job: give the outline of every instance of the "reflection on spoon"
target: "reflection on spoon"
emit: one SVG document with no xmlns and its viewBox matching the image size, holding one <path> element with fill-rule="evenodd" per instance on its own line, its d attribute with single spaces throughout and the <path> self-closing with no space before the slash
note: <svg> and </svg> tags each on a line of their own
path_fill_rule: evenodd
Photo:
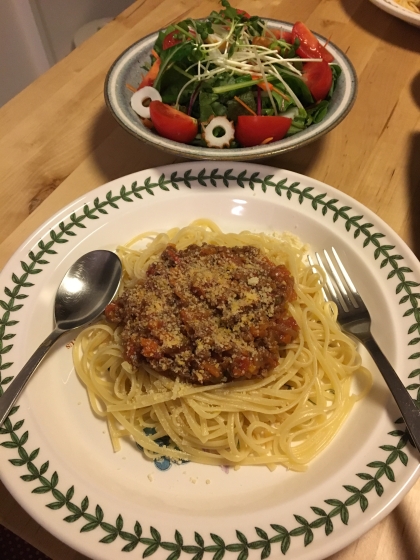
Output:
<svg viewBox="0 0 420 560">
<path fill-rule="evenodd" d="M 33 373 L 50 348 L 61 335 L 68 331 L 85 325 L 94 320 L 100 315 L 116 293 L 122 275 L 122 267 L 119 257 L 110 251 L 100 250 L 95 250 L 84 255 L 73 264 L 64 277 L 57 291 L 55 301 L 55 330 L 45 339 L 23 367 L 0 399 L 0 428 L 13 405 Z"/>
</svg>

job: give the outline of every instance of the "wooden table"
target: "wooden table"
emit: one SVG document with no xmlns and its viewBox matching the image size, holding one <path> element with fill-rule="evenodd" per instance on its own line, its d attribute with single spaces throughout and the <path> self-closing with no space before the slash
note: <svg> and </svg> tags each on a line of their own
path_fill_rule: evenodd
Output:
<svg viewBox="0 0 420 560">
<path fill-rule="evenodd" d="M 0 219 L 0 267 L 4 264 L 30 233 L 56 211 L 77 197 L 106 182 L 132 172 L 181 160 L 139 142 L 117 125 L 105 107 L 103 96 L 104 77 L 113 60 L 128 46 L 154 30 L 187 16 L 202 17 L 218 7 L 216 1 L 178 0 L 138 0 L 117 18 L 46 73 L 0 110 L 0 178 L 1 192 Z M 288 21 L 302 20 L 311 28 L 328 37 L 349 56 L 355 67 L 359 80 L 358 98 L 349 116 L 327 136 L 301 149 L 260 162 L 297 171 L 332 185 L 360 201 L 384 219 L 407 243 L 416 254 L 420 256 L 420 222 L 418 215 L 420 196 L 420 30 L 381 11 L 367 0 L 273 0 L 269 2 L 242 0 L 240 7 L 252 13 Z M 412 560 L 420 557 L 420 533 L 417 526 L 420 513 L 420 482 L 418 482 L 392 513 L 360 539 L 329 559 Z M 69 548 L 47 533 L 19 506 L 0 483 L 0 522 L 55 560 L 80 560 L 85 557 Z"/>
</svg>

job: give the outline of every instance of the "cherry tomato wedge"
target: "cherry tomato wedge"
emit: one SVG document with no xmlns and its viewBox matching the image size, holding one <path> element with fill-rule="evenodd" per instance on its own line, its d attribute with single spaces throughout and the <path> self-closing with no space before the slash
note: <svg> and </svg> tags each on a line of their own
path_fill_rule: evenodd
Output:
<svg viewBox="0 0 420 560">
<path fill-rule="evenodd" d="M 138 88 L 138 90 L 146 86 L 153 86 L 153 84 L 159 72 L 160 64 L 160 60 L 161 59 L 157 58 L 146 75 L 144 77 Z"/>
<path fill-rule="evenodd" d="M 228 13 L 230 16 L 235 11 L 238 16 L 242 16 L 247 19 L 248 19 L 251 17 L 249 13 L 248 13 L 244 10 L 240 9 L 236 9 L 232 7 L 230 7 L 229 10 L 221 10 L 220 13 L 222 14 L 229 20 L 232 18 L 228 17 Z M 230 10 L 230 14 L 229 13 Z"/>
<path fill-rule="evenodd" d="M 267 31 L 266 35 L 269 37 L 273 35 L 278 40 L 283 40 L 290 44 L 293 44 L 294 40 L 293 36 L 291 31 L 287 31 L 283 29 L 271 28 L 270 27 Z"/>
<path fill-rule="evenodd" d="M 321 58 L 327 62 L 332 62 L 334 59 L 333 55 L 322 45 L 311 31 L 307 27 L 303 22 L 296 22 L 293 27 L 292 32 L 293 42 L 297 37 L 300 41 L 300 45 L 296 52 L 301 58 Z"/>
<path fill-rule="evenodd" d="M 160 101 L 152 101 L 149 106 L 151 119 L 156 130 L 160 135 L 166 138 L 183 143 L 188 143 L 192 141 L 197 134 L 198 130 L 197 120 L 179 111 Z"/>
<path fill-rule="evenodd" d="M 181 42 L 182 42 L 182 40 L 179 36 L 180 34 L 181 33 L 175 30 L 166 35 L 163 41 L 162 48 L 164 50 L 165 50 Z"/>
<path fill-rule="evenodd" d="M 238 15 L 242 15 L 244 17 L 249 19 L 250 17 L 250 15 L 244 10 L 240 9 L 236 9 L 236 10 L 238 14 Z"/>
<path fill-rule="evenodd" d="M 318 62 L 314 61 L 307 62 L 303 64 L 302 77 L 310 91 L 315 101 L 320 101 L 326 97 L 332 85 L 332 71 L 327 62 L 323 60 Z"/>
<path fill-rule="evenodd" d="M 285 136 L 291 125 L 292 119 L 280 116 L 252 116 L 245 115 L 239 116 L 235 130 L 235 136 L 237 140 L 242 146 L 247 147 L 255 146 L 270 142 L 280 140 Z"/>
<path fill-rule="evenodd" d="M 252 44 L 255 45 L 262 46 L 268 48 L 274 43 L 276 39 L 275 38 L 268 35 L 266 36 L 258 36 L 253 38 L 252 40 Z"/>
</svg>

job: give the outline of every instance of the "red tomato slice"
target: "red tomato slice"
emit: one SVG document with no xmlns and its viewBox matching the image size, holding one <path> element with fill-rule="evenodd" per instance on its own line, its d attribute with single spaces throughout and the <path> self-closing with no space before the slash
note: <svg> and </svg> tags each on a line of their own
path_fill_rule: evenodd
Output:
<svg viewBox="0 0 420 560">
<path fill-rule="evenodd" d="M 252 44 L 255 45 L 264 47 L 269 48 L 275 42 L 275 38 L 272 37 L 268 35 L 266 36 L 258 36 L 253 38 L 252 40 Z"/>
<path fill-rule="evenodd" d="M 175 30 L 166 35 L 163 41 L 162 48 L 164 50 L 165 50 L 183 41 L 179 37 L 180 32 L 179 32 Z"/>
<path fill-rule="evenodd" d="M 160 60 L 161 59 L 157 58 L 146 75 L 144 77 L 138 88 L 138 90 L 146 86 L 153 86 L 153 84 L 159 72 L 160 64 Z"/>
<path fill-rule="evenodd" d="M 292 34 L 292 32 L 281 29 L 277 29 L 269 28 L 268 31 L 267 36 L 269 36 L 273 34 L 277 40 L 283 40 L 290 44 L 293 44 L 294 40 Z"/>
<path fill-rule="evenodd" d="M 236 13 L 240 16 L 242 15 L 244 17 L 248 19 L 251 17 L 247 12 L 241 9 L 235 9 Z M 222 10 L 219 12 L 225 16 L 226 14 L 226 10 Z M 229 20 L 230 20 L 230 18 L 226 18 Z"/>
<path fill-rule="evenodd" d="M 316 102 L 319 101 L 326 97 L 332 85 L 332 70 L 325 60 L 319 62 L 311 61 L 303 64 L 302 77 L 309 89 Z"/>
<path fill-rule="evenodd" d="M 240 144 L 245 147 L 250 147 L 260 145 L 270 139 L 269 142 L 280 140 L 285 136 L 291 125 L 292 119 L 280 116 L 252 116 L 245 115 L 239 116 L 235 130 L 235 137 Z"/>
<path fill-rule="evenodd" d="M 249 19 L 250 17 L 250 15 L 245 11 L 241 9 L 236 9 L 236 10 L 239 16 L 240 15 L 244 16 L 244 17 Z"/>
<path fill-rule="evenodd" d="M 313 33 L 309 30 L 305 24 L 301 22 L 296 22 L 292 30 L 293 42 L 297 37 L 300 41 L 300 45 L 296 52 L 302 58 L 321 58 L 327 62 L 332 62 L 334 59 L 333 55 L 322 45 L 320 43 Z"/>
<path fill-rule="evenodd" d="M 197 134 L 198 130 L 197 120 L 187 115 L 160 101 L 152 101 L 149 106 L 151 119 L 156 130 L 160 135 L 171 140 L 183 143 L 188 143 L 192 141 Z"/>
</svg>

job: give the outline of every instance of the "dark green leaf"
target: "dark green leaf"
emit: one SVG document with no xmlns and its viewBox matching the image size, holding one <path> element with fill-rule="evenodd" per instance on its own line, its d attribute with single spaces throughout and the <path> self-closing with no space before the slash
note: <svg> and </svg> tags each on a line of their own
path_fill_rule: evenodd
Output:
<svg viewBox="0 0 420 560">
<path fill-rule="evenodd" d="M 213 533 L 210 533 L 210 535 L 212 539 L 218 546 L 225 547 L 225 543 L 223 539 L 219 536 Z"/>
<path fill-rule="evenodd" d="M 12 442 L 2 442 L 0 445 L 5 448 L 10 449 L 18 447 L 18 445 L 16 443 Z"/>
<path fill-rule="evenodd" d="M 304 543 L 304 545 L 305 547 L 312 543 L 314 537 L 313 532 L 312 530 L 308 528 L 305 534 Z"/>
<path fill-rule="evenodd" d="M 325 517 L 320 517 L 316 519 L 309 524 L 309 527 L 314 528 L 318 528 L 322 526 L 326 523 L 327 519 L 327 516 L 323 516 Z"/>
<path fill-rule="evenodd" d="M 395 482 L 395 476 L 393 471 L 391 467 L 387 466 L 385 468 L 385 474 L 387 477 L 391 482 Z"/>
<path fill-rule="evenodd" d="M 288 532 L 286 528 L 282 526 L 275 524 L 271 524 L 272 529 L 281 535 L 284 536 L 288 535 Z"/>
<path fill-rule="evenodd" d="M 195 541 L 200 547 L 204 547 L 204 540 L 200 534 L 196 532 L 194 534 Z"/>
<path fill-rule="evenodd" d="M 26 462 L 25 460 L 21 459 L 10 459 L 9 461 L 12 465 L 17 466 L 23 466 Z"/>
<path fill-rule="evenodd" d="M 367 509 L 368 505 L 368 501 L 366 497 L 367 496 L 361 495 L 360 498 L 360 505 L 361 509 L 363 512 Z"/>
<path fill-rule="evenodd" d="M 170 554 L 166 560 L 178 560 L 181 554 L 181 549 L 177 549 L 171 554 Z"/>
<path fill-rule="evenodd" d="M 59 479 L 57 472 L 54 472 L 51 479 L 51 484 L 52 488 L 55 488 L 57 486 Z"/>
<path fill-rule="evenodd" d="M 331 534 L 333 531 L 333 524 L 330 518 L 328 516 L 326 523 L 325 529 L 325 533 L 327 536 Z"/>
<path fill-rule="evenodd" d="M 53 510 L 57 510 L 63 507 L 64 506 L 64 502 L 55 502 L 48 504 L 45 506 Z"/>
<path fill-rule="evenodd" d="M 340 513 L 341 521 L 346 525 L 348 524 L 349 516 L 349 512 L 347 507 L 345 506 L 343 506 Z"/>
<path fill-rule="evenodd" d="M 95 511 L 96 517 L 99 522 L 102 522 L 104 517 L 104 514 L 102 509 L 98 504 L 95 509 Z"/>
<path fill-rule="evenodd" d="M 305 534 L 306 530 L 307 530 L 305 526 L 301 526 L 291 530 L 290 533 L 291 536 L 297 536 Z"/>
<path fill-rule="evenodd" d="M 64 520 L 64 521 L 69 523 L 73 523 L 80 519 L 81 515 L 82 514 L 73 514 L 75 515 L 70 515 L 62 519 Z"/>
<path fill-rule="evenodd" d="M 106 522 L 101 521 L 103 522 L 100 523 L 100 527 L 105 531 L 109 533 L 115 533 L 117 530 L 117 528 L 111 524 Z"/>
<path fill-rule="evenodd" d="M 86 524 L 79 530 L 82 532 L 89 532 L 97 528 L 99 524 L 96 520 L 95 522 L 91 522 L 87 524 Z"/>
<path fill-rule="evenodd" d="M 138 544 L 138 541 L 131 541 L 131 542 L 124 546 L 122 549 L 123 552 L 130 552 L 136 548 Z"/>
<path fill-rule="evenodd" d="M 286 554 L 289 549 L 291 541 L 290 536 L 289 537 L 288 535 L 284 537 L 281 544 L 281 552 L 284 554 Z"/>
<path fill-rule="evenodd" d="M 50 487 L 48 486 L 41 486 L 32 490 L 32 493 L 39 494 L 44 494 L 50 491 Z"/>
<path fill-rule="evenodd" d="M 103 543 L 108 544 L 112 542 L 117 538 L 118 534 L 117 532 L 106 535 L 102 538 L 99 542 Z"/>
</svg>

